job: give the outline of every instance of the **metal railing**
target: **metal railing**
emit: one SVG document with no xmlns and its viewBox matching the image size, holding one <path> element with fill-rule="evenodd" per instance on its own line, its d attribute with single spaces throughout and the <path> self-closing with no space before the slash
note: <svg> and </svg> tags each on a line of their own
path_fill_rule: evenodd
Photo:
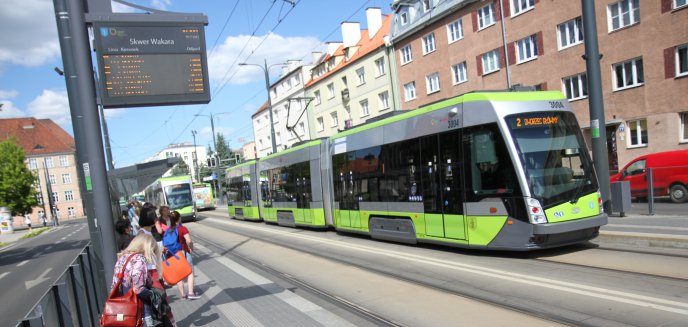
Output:
<svg viewBox="0 0 688 327">
<path fill-rule="evenodd" d="M 21 321 L 17 322 L 17 327 L 56 326 L 99 326 L 99 319 L 106 296 L 103 284 L 102 278 L 96 269 L 96 259 L 90 242 L 74 260 L 65 271 L 46 292 Z"/>
</svg>

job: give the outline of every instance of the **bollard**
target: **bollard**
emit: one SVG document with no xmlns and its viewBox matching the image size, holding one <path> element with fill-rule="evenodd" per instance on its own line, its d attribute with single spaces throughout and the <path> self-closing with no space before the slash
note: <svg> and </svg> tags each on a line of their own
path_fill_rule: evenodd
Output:
<svg viewBox="0 0 688 327">
<path fill-rule="evenodd" d="M 654 215 L 654 198 L 653 177 L 653 168 L 648 168 L 646 178 L 647 178 L 648 194 L 647 192 L 648 207 L 649 215 Z"/>
</svg>

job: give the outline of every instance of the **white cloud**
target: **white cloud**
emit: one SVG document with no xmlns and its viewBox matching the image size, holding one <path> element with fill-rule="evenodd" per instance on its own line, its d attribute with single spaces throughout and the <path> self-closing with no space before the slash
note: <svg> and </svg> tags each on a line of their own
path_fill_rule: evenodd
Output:
<svg viewBox="0 0 688 327">
<path fill-rule="evenodd" d="M 154 8 L 161 10 L 167 10 L 168 6 L 170 6 L 172 2 L 171 0 L 152 0 L 151 2 L 151 6 Z"/>
<path fill-rule="evenodd" d="M 120 13 L 130 13 L 138 11 L 135 8 L 128 6 L 112 1 L 112 8 L 113 12 Z"/>
<path fill-rule="evenodd" d="M 53 2 L 49 0 L 3 0 L 0 12 L 0 29 L 3 33 L 2 42 L 0 42 L 0 65 L 7 63 L 29 66 L 39 66 L 59 56 L 60 52 L 53 6 Z"/>
<path fill-rule="evenodd" d="M 216 125 L 215 129 L 215 133 L 218 134 L 218 133 L 224 135 L 226 140 L 229 141 L 229 137 L 233 133 L 234 133 L 236 129 L 232 128 L 218 127 Z M 211 127 L 203 127 L 199 132 L 200 136 L 209 139 L 212 144 L 212 131 Z M 216 123 L 217 125 L 217 120 Z"/>
<path fill-rule="evenodd" d="M 106 118 L 109 119 L 114 118 L 118 118 L 124 115 L 127 111 L 126 109 L 104 109 L 103 111 Z"/>
<path fill-rule="evenodd" d="M 71 116 L 67 92 L 68 91 L 62 90 L 57 91 L 53 90 L 43 90 L 42 94 L 37 97 L 28 104 L 28 114 L 37 118 L 50 118 L 56 123 L 64 127 L 71 127 Z"/>
<path fill-rule="evenodd" d="M 0 119 L 23 117 L 27 116 L 26 115 L 26 114 L 16 107 L 15 107 L 11 101 L 4 100 L 0 100 L 0 104 L 2 104 L 1 108 L 0 109 Z"/>
<path fill-rule="evenodd" d="M 0 99 L 8 99 L 16 97 L 18 94 L 19 93 L 15 90 L 0 90 Z"/>
<path fill-rule="evenodd" d="M 306 62 L 310 59 L 310 54 L 313 49 L 319 46 L 321 42 L 316 37 L 284 37 L 271 32 L 257 50 L 256 48 L 265 36 L 256 36 L 252 38 L 248 35 L 231 36 L 226 38 L 223 44 L 219 44 L 208 60 L 209 64 L 209 75 L 212 82 L 220 82 L 224 79 L 234 75 L 229 84 L 244 84 L 257 81 L 264 81 L 264 72 L 257 67 L 248 66 L 242 67 L 236 65 L 245 61 L 262 65 L 266 57 L 268 64 L 285 62 L 289 60 L 302 59 Z M 246 48 L 238 60 L 237 57 L 248 41 Z M 245 59 L 247 55 L 256 50 L 249 59 Z M 275 73 L 279 70 L 275 68 L 271 72 Z"/>
</svg>

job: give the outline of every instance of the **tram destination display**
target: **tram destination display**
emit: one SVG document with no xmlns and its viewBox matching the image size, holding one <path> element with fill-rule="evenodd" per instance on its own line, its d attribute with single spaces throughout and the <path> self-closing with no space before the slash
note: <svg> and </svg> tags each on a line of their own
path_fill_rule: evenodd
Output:
<svg viewBox="0 0 688 327">
<path fill-rule="evenodd" d="M 113 108 L 208 103 L 210 99 L 204 29 L 202 24 L 188 23 L 96 22 L 94 26 L 95 44 L 98 61 L 100 96 L 104 108 Z"/>
</svg>

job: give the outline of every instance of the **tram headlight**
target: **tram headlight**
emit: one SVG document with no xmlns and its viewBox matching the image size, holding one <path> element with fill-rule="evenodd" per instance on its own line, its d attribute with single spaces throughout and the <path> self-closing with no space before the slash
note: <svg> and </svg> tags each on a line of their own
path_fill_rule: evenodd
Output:
<svg viewBox="0 0 688 327">
<path fill-rule="evenodd" d="M 533 198 L 528 198 L 527 203 L 528 211 L 531 223 L 536 224 L 544 224 L 548 222 L 544 211 L 538 200 Z"/>
</svg>

